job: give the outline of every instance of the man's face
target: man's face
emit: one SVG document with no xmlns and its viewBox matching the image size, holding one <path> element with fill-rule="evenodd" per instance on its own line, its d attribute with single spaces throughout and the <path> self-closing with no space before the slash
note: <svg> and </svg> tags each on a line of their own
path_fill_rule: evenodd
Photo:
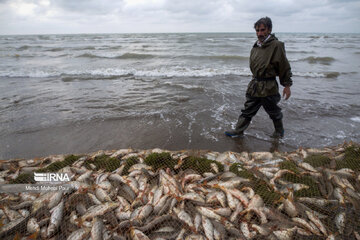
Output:
<svg viewBox="0 0 360 240">
<path fill-rule="evenodd" d="M 271 32 L 272 31 L 268 29 L 264 24 L 260 24 L 259 26 L 256 26 L 255 31 L 256 29 L 256 34 L 258 38 L 258 40 L 262 43 Z"/>
</svg>

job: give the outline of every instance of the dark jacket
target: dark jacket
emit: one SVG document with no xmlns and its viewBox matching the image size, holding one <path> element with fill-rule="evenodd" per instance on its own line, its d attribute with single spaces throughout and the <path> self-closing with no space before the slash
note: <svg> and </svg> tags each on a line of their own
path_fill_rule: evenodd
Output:
<svg viewBox="0 0 360 240">
<path fill-rule="evenodd" d="M 286 56 L 285 50 L 284 43 L 280 41 L 272 34 L 268 40 L 260 47 L 255 43 L 251 51 L 250 58 L 250 68 L 253 75 L 253 79 L 249 83 L 247 91 L 247 95 L 255 97 L 264 97 L 279 94 L 279 89 L 278 84 L 276 80 L 268 80 L 264 81 L 264 78 L 271 78 L 279 76 L 280 84 L 283 86 L 292 86 L 292 75 L 291 68 Z"/>
</svg>

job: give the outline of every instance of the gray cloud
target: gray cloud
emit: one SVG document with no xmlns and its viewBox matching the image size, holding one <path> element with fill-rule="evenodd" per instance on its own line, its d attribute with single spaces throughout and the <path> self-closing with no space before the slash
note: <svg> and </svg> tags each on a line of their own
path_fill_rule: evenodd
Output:
<svg viewBox="0 0 360 240">
<path fill-rule="evenodd" d="M 253 31 L 252 26 L 259 17 L 268 16 L 272 18 L 274 25 L 274 31 L 303 31 L 310 32 L 314 31 L 331 32 L 360 32 L 358 26 L 360 22 L 359 14 L 360 10 L 360 0 L 321 0 L 317 1 L 311 0 L 300 1 L 296 0 L 281 1 L 273 0 L 256 1 L 252 0 L 104 0 L 100 1 L 94 0 L 0 0 L 0 34 L 19 33 L 40 33 L 113 32 L 143 32 L 206 31 Z"/>
<path fill-rule="evenodd" d="M 51 0 L 51 4 L 66 11 L 76 12 L 81 13 L 89 13 L 98 15 L 102 15 L 107 14 L 121 10 L 124 4 L 123 1 L 119 0 L 116 1 L 112 0 L 104 0 L 100 1 L 96 0 L 75 0 L 77 1 L 71 0 Z"/>
</svg>

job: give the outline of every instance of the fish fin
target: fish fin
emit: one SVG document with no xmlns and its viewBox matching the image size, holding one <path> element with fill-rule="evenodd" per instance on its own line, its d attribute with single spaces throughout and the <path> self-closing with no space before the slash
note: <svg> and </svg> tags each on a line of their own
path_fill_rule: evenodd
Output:
<svg viewBox="0 0 360 240">
<path fill-rule="evenodd" d="M 18 232 L 17 231 L 16 235 L 15 235 L 13 240 L 18 240 L 22 239 L 22 237 L 20 233 Z"/>
<path fill-rule="evenodd" d="M 28 240 L 35 239 L 37 239 L 39 232 L 40 231 L 37 231 L 27 237 Z"/>
</svg>

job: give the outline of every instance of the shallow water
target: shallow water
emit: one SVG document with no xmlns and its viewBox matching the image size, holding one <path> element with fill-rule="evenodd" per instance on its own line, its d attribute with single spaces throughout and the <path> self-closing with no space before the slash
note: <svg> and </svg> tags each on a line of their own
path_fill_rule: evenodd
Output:
<svg viewBox="0 0 360 240">
<path fill-rule="evenodd" d="M 360 81 L 360 57 L 359 34 L 293 34 L 287 33 L 275 34 L 284 43 L 293 73 L 292 98 L 280 103 L 284 114 L 285 136 L 280 142 L 272 141 L 269 136 L 273 130 L 272 122 L 262 108 L 254 118 L 243 139 L 231 139 L 224 136 L 223 131 L 234 126 L 245 99 L 245 91 L 251 76 L 248 64 L 248 57 L 255 38 L 254 33 L 180 33 L 176 34 L 121 34 L 0 36 L 0 149 L 0 158 L 34 157 L 62 153 L 83 153 L 100 149 L 137 148 L 198 149 L 246 151 L 289 151 L 298 147 L 320 147 L 338 144 L 349 140 L 360 142 L 360 103 L 359 99 Z"/>
</svg>

